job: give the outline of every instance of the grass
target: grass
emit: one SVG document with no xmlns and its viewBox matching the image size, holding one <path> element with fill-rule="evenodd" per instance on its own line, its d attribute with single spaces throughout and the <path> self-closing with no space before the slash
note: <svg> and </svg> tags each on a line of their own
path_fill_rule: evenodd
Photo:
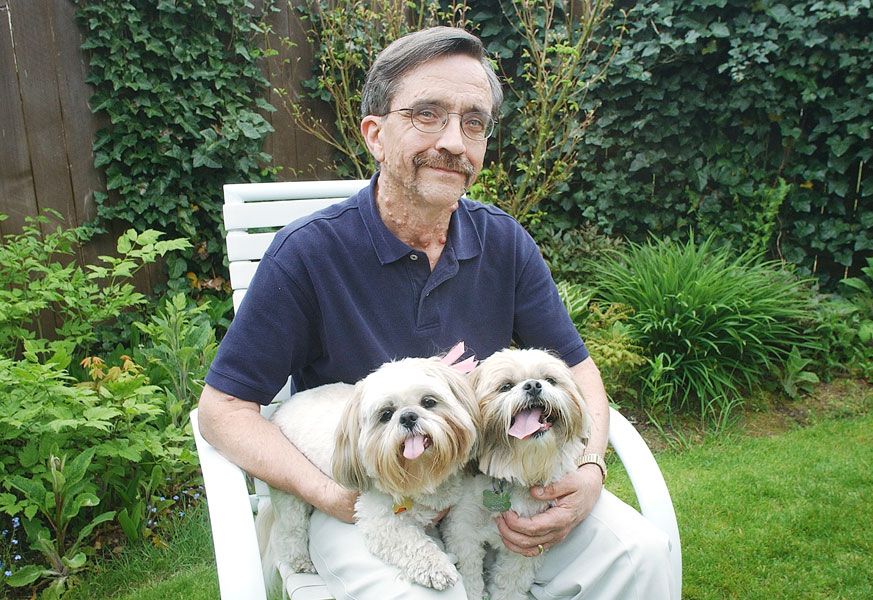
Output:
<svg viewBox="0 0 873 600">
<path fill-rule="evenodd" d="M 191 510 L 188 517 L 174 522 L 170 528 L 171 540 L 168 549 L 146 543 L 132 546 L 126 549 L 116 558 L 104 562 L 66 596 L 64 600 L 98 600 L 111 598 L 121 600 L 216 600 L 219 596 L 210 528 L 205 504 Z"/>
<path fill-rule="evenodd" d="M 873 581 L 868 564 L 873 552 L 873 403 L 873 390 L 864 384 L 838 388 L 829 398 L 814 396 L 805 403 L 748 411 L 725 435 L 704 437 L 691 433 L 687 445 L 659 450 L 657 457 L 671 493 L 679 521 L 684 563 L 683 597 L 689 600 L 860 599 L 873 598 Z M 214 600 L 218 595 L 207 516 L 202 507 L 178 524 L 170 548 L 132 547 L 88 577 L 70 597 L 76 600 L 124 599 L 129 600 Z M 622 497 L 631 498 L 632 490 L 618 465 L 610 473 L 610 489 Z M 651 446 L 660 446 L 652 437 Z"/>
</svg>

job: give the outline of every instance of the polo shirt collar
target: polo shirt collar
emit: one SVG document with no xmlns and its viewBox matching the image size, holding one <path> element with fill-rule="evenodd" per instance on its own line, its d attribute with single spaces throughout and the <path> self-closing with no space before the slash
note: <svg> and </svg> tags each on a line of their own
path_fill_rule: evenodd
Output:
<svg viewBox="0 0 873 600">
<path fill-rule="evenodd" d="M 413 250 L 410 246 L 399 240 L 386 226 L 379 215 L 375 197 L 375 188 L 379 173 L 375 172 L 367 189 L 363 190 L 359 202 L 360 213 L 378 258 L 383 265 L 396 261 L 409 255 Z M 451 246 L 458 260 L 473 258 L 481 252 L 481 238 L 463 198 L 457 209 L 451 216 L 447 246 Z"/>
</svg>

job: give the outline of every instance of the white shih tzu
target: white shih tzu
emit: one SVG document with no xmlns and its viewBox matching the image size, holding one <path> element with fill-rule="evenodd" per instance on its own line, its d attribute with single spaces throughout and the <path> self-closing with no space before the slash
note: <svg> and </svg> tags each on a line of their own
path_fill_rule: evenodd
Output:
<svg viewBox="0 0 873 600">
<path fill-rule="evenodd" d="M 583 453 L 589 432 L 590 422 L 581 393 L 565 363 L 546 351 L 531 349 L 510 349 L 498 352 L 482 362 L 473 372 L 472 380 L 482 414 L 478 445 L 478 464 L 481 474 L 466 480 L 463 497 L 442 522 L 441 528 L 447 551 L 455 554 L 469 600 L 482 600 L 487 585 L 491 600 L 526 600 L 542 557 L 527 557 L 511 552 L 503 545 L 494 520 L 496 515 L 510 509 L 526 518 L 547 510 L 549 503 L 531 497 L 530 487 L 552 483 L 576 468 Z M 494 563 L 487 575 L 482 571 L 487 545 L 496 551 Z"/>
<path fill-rule="evenodd" d="M 457 582 L 459 574 L 452 561 L 425 529 L 441 511 L 453 505 L 461 494 L 461 469 L 473 456 L 480 410 L 463 369 L 436 358 L 408 358 L 386 364 L 353 386 L 345 384 L 333 384 L 297 393 L 278 409 L 272 418 L 287 438 L 317 466 L 343 486 L 361 492 L 356 503 L 356 519 L 370 553 L 399 568 L 403 576 L 416 583 L 441 590 Z M 291 494 L 270 488 L 271 504 L 258 514 L 257 525 L 266 580 L 272 590 L 290 572 L 315 572 L 308 553 L 308 525 L 312 507 Z"/>
</svg>

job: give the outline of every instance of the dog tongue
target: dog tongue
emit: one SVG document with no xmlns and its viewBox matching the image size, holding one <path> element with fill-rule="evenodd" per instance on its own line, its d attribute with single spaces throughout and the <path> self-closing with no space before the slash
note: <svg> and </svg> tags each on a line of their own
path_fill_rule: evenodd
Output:
<svg viewBox="0 0 873 600">
<path fill-rule="evenodd" d="M 416 434 L 407 438 L 404 442 L 403 454 L 406 459 L 412 460 L 417 458 L 425 451 L 425 437 L 420 434 Z"/>
<path fill-rule="evenodd" d="M 542 412 L 541 408 L 524 409 L 516 415 L 512 424 L 507 433 L 510 435 L 520 439 L 524 439 L 542 428 L 542 423 L 540 423 L 540 419 Z"/>
</svg>

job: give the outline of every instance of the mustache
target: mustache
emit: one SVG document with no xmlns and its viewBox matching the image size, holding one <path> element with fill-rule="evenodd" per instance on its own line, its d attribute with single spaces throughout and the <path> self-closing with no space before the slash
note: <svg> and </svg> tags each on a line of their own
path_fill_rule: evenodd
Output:
<svg viewBox="0 0 873 600">
<path fill-rule="evenodd" d="M 458 172 L 464 175 L 468 181 L 472 178 L 475 173 L 475 169 L 470 161 L 463 157 L 447 153 L 442 153 L 435 155 L 424 153 L 413 156 L 413 163 L 416 168 L 424 166 Z"/>
</svg>

